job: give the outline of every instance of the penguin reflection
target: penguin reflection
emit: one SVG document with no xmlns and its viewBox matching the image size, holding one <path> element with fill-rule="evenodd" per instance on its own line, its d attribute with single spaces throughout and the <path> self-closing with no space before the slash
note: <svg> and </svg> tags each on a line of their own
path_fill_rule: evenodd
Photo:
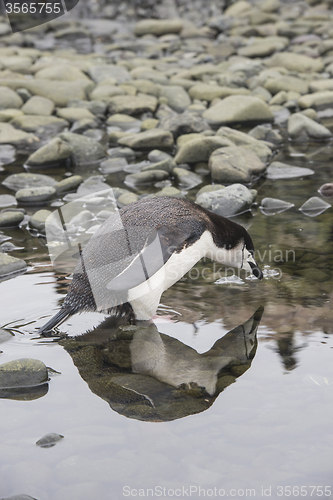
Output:
<svg viewBox="0 0 333 500">
<path fill-rule="evenodd" d="M 114 410 L 131 418 L 150 421 L 168 421 L 204 411 L 212 405 L 218 395 L 249 368 L 256 351 L 257 344 L 256 333 L 264 310 L 261 306 L 246 322 L 233 329 L 216 342 L 210 350 L 201 354 L 178 340 L 159 332 L 154 324 L 146 323 L 139 326 L 128 326 L 118 329 L 103 329 L 103 324 L 97 329 L 79 338 L 65 340 L 61 342 L 70 354 L 82 377 L 86 381 L 93 392 L 107 401 Z"/>
</svg>

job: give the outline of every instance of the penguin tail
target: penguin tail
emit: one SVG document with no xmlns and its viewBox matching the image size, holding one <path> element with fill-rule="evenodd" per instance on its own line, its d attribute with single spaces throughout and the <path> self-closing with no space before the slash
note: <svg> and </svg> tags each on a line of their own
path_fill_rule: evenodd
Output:
<svg viewBox="0 0 333 500">
<path fill-rule="evenodd" d="M 41 334 L 47 333 L 51 331 L 54 328 L 60 325 L 69 317 L 73 314 L 72 312 L 65 309 L 62 309 L 54 316 L 43 326 L 38 330 L 38 333 Z"/>
</svg>

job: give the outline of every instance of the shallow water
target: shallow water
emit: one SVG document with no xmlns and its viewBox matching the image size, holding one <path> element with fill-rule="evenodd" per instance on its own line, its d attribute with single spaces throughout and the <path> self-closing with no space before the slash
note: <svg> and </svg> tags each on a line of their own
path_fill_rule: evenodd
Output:
<svg viewBox="0 0 333 500">
<path fill-rule="evenodd" d="M 58 309 L 67 287 L 67 276 L 55 273 L 49 263 L 44 240 L 30 235 L 25 229 L 3 230 L 15 245 L 25 249 L 10 253 L 27 261 L 30 267 L 26 273 L 1 283 L 1 327 L 14 334 L 0 345 L 0 364 L 19 358 L 37 358 L 58 373 L 51 374 L 47 394 L 32 400 L 1 399 L 0 497 L 23 493 L 40 500 L 89 500 L 93 498 L 154 497 L 223 497 L 282 498 L 300 496 L 307 498 L 330 497 L 332 492 L 333 436 L 332 430 L 333 348 L 333 314 L 331 306 L 333 295 L 333 229 L 332 208 L 315 217 L 308 217 L 298 208 L 326 182 L 332 182 L 331 163 L 333 156 L 333 144 L 304 146 L 288 146 L 274 159 L 312 168 L 316 174 L 307 178 L 282 180 L 260 180 L 257 185 L 259 205 L 263 197 L 277 198 L 296 204 L 291 210 L 271 216 L 264 215 L 258 208 L 240 218 L 254 240 L 257 260 L 264 269 L 278 272 L 277 276 L 268 276 L 261 282 L 246 279 L 242 272 L 237 283 L 214 284 L 226 275 L 224 268 L 209 262 L 202 262 L 163 295 L 158 319 L 149 327 L 118 327 L 107 323 L 98 327 L 103 317 L 96 313 L 74 316 L 59 328 L 73 338 L 41 338 L 35 331 Z M 132 373 L 131 361 L 140 359 L 140 345 L 158 349 L 162 342 L 169 350 L 169 360 L 157 379 L 152 376 Z M 213 395 L 202 390 L 202 377 L 212 377 L 220 360 L 238 359 L 231 367 L 222 369 Z M 263 305 L 264 311 L 257 332 L 258 344 L 245 327 L 225 335 L 248 320 Z M 45 449 L 34 444 L 47 433 L 59 433 L 65 437 L 53 447 Z M 199 383 L 176 388 L 189 370 Z M 5 166 L 0 180 L 15 171 L 23 171 L 19 163 Z M 122 173 L 107 177 L 113 186 L 122 186 Z M 168 376 L 169 383 L 160 380 Z"/>
</svg>

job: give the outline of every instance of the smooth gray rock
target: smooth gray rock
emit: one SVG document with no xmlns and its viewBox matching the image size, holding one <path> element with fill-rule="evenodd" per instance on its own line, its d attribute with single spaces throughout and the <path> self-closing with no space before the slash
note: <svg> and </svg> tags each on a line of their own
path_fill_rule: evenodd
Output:
<svg viewBox="0 0 333 500">
<path fill-rule="evenodd" d="M 38 210 L 38 211 L 34 213 L 31 217 L 29 221 L 29 226 L 43 233 L 45 233 L 45 222 L 46 220 L 52 212 L 48 210 Z"/>
<path fill-rule="evenodd" d="M 271 124 L 260 124 L 262 125 L 258 125 L 249 131 L 248 135 L 257 139 L 258 140 L 264 141 L 277 145 L 282 143 L 283 139 L 278 130 L 273 129 Z"/>
<path fill-rule="evenodd" d="M 6 187 L 14 191 L 25 188 L 32 188 L 50 186 L 54 186 L 56 183 L 55 179 L 49 176 L 40 174 L 24 173 L 20 173 L 18 174 L 13 174 L 7 177 L 2 183 Z"/>
<path fill-rule="evenodd" d="M 208 137 L 202 136 L 185 143 L 183 146 L 181 146 L 174 159 L 175 163 L 180 164 L 187 163 L 208 162 L 209 159 L 213 151 L 222 147 L 232 146 L 233 144 L 230 140 L 222 137 L 215 137 L 217 136 Z"/>
<path fill-rule="evenodd" d="M 115 65 L 111 64 L 102 64 L 100 65 L 96 65 L 89 68 L 88 73 L 91 78 L 97 83 L 99 83 L 110 78 L 114 78 L 118 84 L 126 82 L 132 79 L 127 69 L 122 66 Z"/>
<path fill-rule="evenodd" d="M 140 128 L 141 124 L 141 121 L 132 117 L 128 115 L 122 114 L 116 114 L 109 116 L 107 120 L 106 121 L 106 125 L 108 126 L 115 127 L 115 126 L 120 128 L 121 130 L 126 131 L 133 128 Z"/>
<path fill-rule="evenodd" d="M 251 181 L 255 175 L 256 177 L 265 170 L 265 165 L 253 151 L 249 150 L 242 146 L 234 146 L 217 149 L 213 152 L 209 160 L 209 168 L 214 182 L 223 183 L 235 183 L 233 182 L 247 183 Z"/>
<path fill-rule="evenodd" d="M 0 196 L 0 207 L 7 207 L 15 205 L 17 205 L 17 202 L 15 197 L 11 195 L 5 194 L 1 195 Z"/>
<path fill-rule="evenodd" d="M 28 188 L 21 189 L 16 192 L 16 198 L 19 203 L 26 203 L 30 204 L 37 203 L 46 202 L 54 198 L 56 194 L 55 188 L 51 186 L 44 187 Z"/>
<path fill-rule="evenodd" d="M 48 116 L 52 114 L 54 110 L 55 105 L 52 100 L 41 96 L 32 96 L 22 107 L 21 109 L 25 114 L 30 115 L 43 115 Z"/>
<path fill-rule="evenodd" d="M 134 193 L 128 192 L 119 196 L 119 197 L 117 200 L 118 207 L 120 208 L 127 205 L 132 203 L 138 200 L 140 198 Z"/>
<path fill-rule="evenodd" d="M 207 120 L 210 125 L 217 126 L 227 124 L 253 122 L 269 122 L 273 121 L 274 117 L 268 105 L 258 97 L 238 95 L 240 96 L 231 96 L 227 97 L 215 105 L 211 107 L 203 113 L 203 117 Z"/>
<path fill-rule="evenodd" d="M 0 278 L 5 277 L 8 275 L 24 271 L 27 267 L 27 265 L 25 261 L 2 253 L 0 253 Z"/>
<path fill-rule="evenodd" d="M 6 388 L 31 387 L 45 383 L 48 379 L 48 373 L 45 364 L 39 360 L 27 358 L 23 358 L 12 361 L 0 365 L 0 388 L 2 389 Z"/>
<path fill-rule="evenodd" d="M 107 104 L 106 103 L 98 100 L 93 100 L 87 101 L 76 99 L 74 99 L 69 101 L 67 105 L 72 108 L 75 107 L 87 109 L 92 113 L 97 116 L 105 117 L 104 116 L 106 112 L 107 106 Z"/>
<path fill-rule="evenodd" d="M 267 178 L 272 180 L 293 178 L 306 176 L 313 175 L 314 171 L 308 168 L 300 167 L 296 167 L 280 162 L 275 161 L 271 163 L 267 169 L 266 174 Z"/>
<path fill-rule="evenodd" d="M 70 145 L 73 151 L 73 157 L 76 163 L 80 165 L 83 165 L 96 162 L 105 158 L 105 152 L 103 147 L 97 142 L 85 136 L 69 132 L 65 132 L 67 133 L 62 133 L 59 137 Z"/>
<path fill-rule="evenodd" d="M 166 179 L 170 176 L 166 171 L 162 170 L 152 170 L 144 172 L 139 172 L 134 174 L 130 174 L 126 176 L 125 183 L 129 186 L 136 186 L 148 184 L 152 184 Z"/>
<path fill-rule="evenodd" d="M 145 19 L 140 21 L 135 25 L 134 30 L 135 35 L 140 36 L 150 34 L 160 36 L 173 33 L 177 34 L 182 30 L 183 26 L 183 21 L 180 19 Z"/>
<path fill-rule="evenodd" d="M 198 185 L 202 183 L 202 178 L 197 174 L 191 171 L 179 167 L 175 167 L 172 172 L 174 177 L 175 177 L 180 187 L 184 189 L 191 189 Z"/>
<path fill-rule="evenodd" d="M 63 163 L 63 162 L 71 157 L 73 153 L 73 150 L 69 143 L 57 137 L 46 144 L 31 154 L 26 162 L 27 165 L 32 166 L 43 166 L 41 165 L 50 166 L 48 165 L 56 166 Z"/>
<path fill-rule="evenodd" d="M 83 181 L 83 177 L 79 175 L 73 175 L 71 176 L 66 178 L 54 185 L 55 189 L 58 194 L 64 193 L 76 190 Z"/>
<path fill-rule="evenodd" d="M 189 95 L 183 87 L 175 85 L 169 85 L 171 86 L 162 85 L 160 91 L 160 96 L 165 97 L 168 101 L 168 105 L 174 110 L 179 113 L 184 112 L 191 103 L 191 100 Z"/>
<path fill-rule="evenodd" d="M 0 166 L 9 164 L 15 161 L 16 154 L 16 150 L 13 146 L 9 145 L 0 145 Z"/>
<path fill-rule="evenodd" d="M 149 161 L 153 162 L 151 163 L 160 162 L 167 159 L 172 159 L 171 155 L 163 151 L 157 150 L 159 149 L 155 149 L 151 151 L 150 151 L 147 157 Z"/>
<path fill-rule="evenodd" d="M 70 108 L 72 107 L 66 107 L 64 108 L 59 108 L 57 111 L 57 116 L 68 121 L 68 122 L 73 123 L 76 121 L 83 119 L 88 119 L 95 120 L 95 115 L 88 110 L 88 109 L 76 107 Z"/>
<path fill-rule="evenodd" d="M 261 211 L 263 214 L 269 216 L 277 214 L 275 213 L 280 213 L 285 211 L 293 207 L 294 205 L 293 203 L 289 203 L 282 200 L 268 197 L 267 197 L 262 200 L 260 205 L 259 207 Z"/>
<path fill-rule="evenodd" d="M 154 112 L 156 109 L 158 101 L 154 96 L 142 94 L 138 94 L 134 96 L 124 95 L 116 96 L 109 98 L 109 103 L 108 110 L 110 114 L 122 113 L 130 115 L 137 115 L 148 112 Z"/>
<path fill-rule="evenodd" d="M 242 184 L 234 184 L 216 191 L 203 193 L 197 197 L 196 203 L 203 207 L 213 211 L 213 212 L 226 217 L 241 213 L 248 210 L 256 197 L 256 190 L 250 190 Z"/>
<path fill-rule="evenodd" d="M 21 223 L 24 218 L 24 214 L 22 212 L 12 211 L 8 211 L 4 212 L 0 212 L 0 228 L 7 227 L 16 227 Z"/>
<path fill-rule="evenodd" d="M 322 125 L 316 122 L 302 113 L 294 113 L 289 117 L 288 124 L 288 133 L 289 137 L 295 141 L 300 142 L 306 141 L 310 139 L 321 140 L 326 140 L 332 138 L 332 134 L 329 129 Z"/>
<path fill-rule="evenodd" d="M 101 163 L 99 167 L 99 171 L 104 174 L 110 174 L 122 171 L 128 166 L 128 163 L 126 159 L 121 157 L 119 158 L 109 158 L 102 162 Z"/>
<path fill-rule="evenodd" d="M 172 158 L 167 158 L 165 159 L 160 161 L 144 167 L 143 166 L 142 171 L 147 171 L 156 169 L 159 170 L 164 170 L 170 174 L 171 173 L 174 166 L 174 164 Z"/>
<path fill-rule="evenodd" d="M 173 135 L 175 139 L 180 135 L 194 133 L 200 133 L 206 130 L 210 130 L 210 127 L 207 121 L 201 116 L 191 113 L 188 110 L 183 113 L 179 114 L 175 113 L 170 109 L 171 113 L 162 113 L 161 106 L 160 106 L 157 114 L 160 113 L 160 123 L 159 128 L 165 129 L 170 131 Z"/>
<path fill-rule="evenodd" d="M 11 122 L 13 126 L 23 130 L 27 132 L 36 132 L 40 129 L 51 129 L 54 134 L 58 133 L 64 130 L 68 125 L 68 121 L 54 116 L 28 115 L 22 115 L 14 118 Z"/>
<path fill-rule="evenodd" d="M 21 146 L 28 147 L 32 144 L 39 141 L 37 137 L 30 133 L 17 129 L 8 123 L 0 123 L 0 144 L 7 144 L 5 145 L 11 144 L 15 146 Z"/>
<path fill-rule="evenodd" d="M 131 135 L 126 136 L 118 140 L 118 144 L 129 147 L 133 149 L 152 149 L 159 148 L 168 149 L 172 148 L 173 144 L 173 138 L 172 134 L 168 131 L 160 129 L 153 129 Z"/>
<path fill-rule="evenodd" d="M 312 197 L 306 201 L 299 209 L 303 214 L 308 216 L 311 217 L 315 217 L 319 215 L 328 209 L 331 208 L 331 205 L 325 201 L 317 197 Z"/>
<path fill-rule="evenodd" d="M 23 105 L 23 101 L 19 95 L 13 90 L 10 88 L 4 86 L 0 86 L 0 109 L 7 109 L 11 108 L 18 109 Z"/>
</svg>

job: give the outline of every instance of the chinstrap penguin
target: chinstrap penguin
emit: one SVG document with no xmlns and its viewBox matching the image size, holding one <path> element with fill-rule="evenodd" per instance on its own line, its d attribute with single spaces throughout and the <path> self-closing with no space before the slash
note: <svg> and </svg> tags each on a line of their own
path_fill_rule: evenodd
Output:
<svg viewBox="0 0 333 500">
<path fill-rule="evenodd" d="M 39 334 L 48 332 L 76 313 L 87 311 L 97 311 L 120 317 L 124 317 L 130 321 L 151 319 L 156 312 L 162 293 L 182 277 L 203 257 L 207 257 L 221 264 L 243 269 L 262 279 L 263 275 L 254 257 L 254 246 L 251 238 L 243 227 L 230 220 L 213 213 L 188 200 L 170 197 L 155 197 L 142 199 L 124 207 L 107 219 L 91 238 L 80 255 L 68 293 L 59 312 L 40 329 Z"/>
</svg>

